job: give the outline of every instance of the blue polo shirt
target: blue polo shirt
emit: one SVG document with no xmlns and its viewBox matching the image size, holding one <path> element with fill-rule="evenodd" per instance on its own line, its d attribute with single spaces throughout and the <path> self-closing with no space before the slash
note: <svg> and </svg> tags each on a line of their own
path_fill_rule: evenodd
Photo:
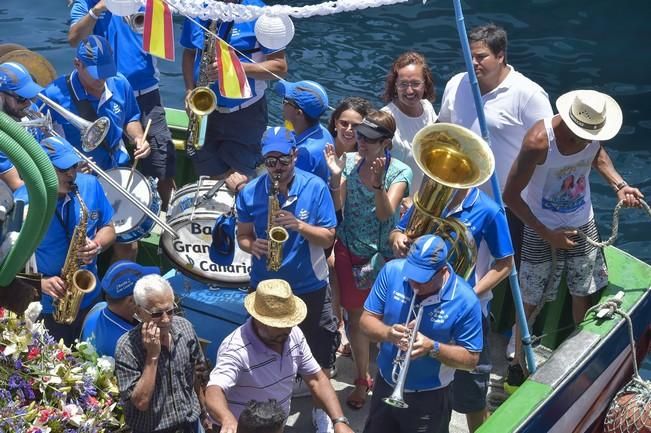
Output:
<svg viewBox="0 0 651 433">
<path fill-rule="evenodd" d="M 257 40 L 254 29 L 257 19 L 249 22 L 233 23 L 229 38 L 228 31 L 230 23 L 220 23 L 217 27 L 217 34 L 240 52 L 236 52 L 241 63 L 251 63 L 251 59 L 257 62 L 263 61 L 268 54 L 284 50 L 284 48 L 273 50 L 262 47 Z M 199 71 L 204 43 L 204 31 L 194 23 L 186 19 L 183 26 L 180 43 L 184 48 L 196 49 L 194 65 L 194 76 L 195 84 L 198 80 Z M 218 81 L 210 85 L 217 97 L 217 103 L 218 107 L 231 108 L 236 107 L 250 100 L 225 98 L 220 95 Z M 262 98 L 267 87 L 266 81 L 247 77 L 252 94 L 252 100 L 256 101 Z M 239 3 L 243 5 L 263 7 L 267 5 L 261 0 L 243 0 Z M 202 26 L 209 28 L 210 20 L 199 20 Z M 240 53 L 244 53 L 249 59 L 245 58 Z"/>
<path fill-rule="evenodd" d="M 329 131 L 321 125 L 317 123 L 296 137 L 297 151 L 297 156 L 296 167 L 314 174 L 318 176 L 327 183 L 329 180 L 329 171 L 324 154 L 326 144 L 334 144 L 333 138 Z"/>
<path fill-rule="evenodd" d="M 58 199 L 54 216 L 44 237 L 35 252 L 38 271 L 46 277 L 60 276 L 67 254 L 69 245 L 74 229 L 80 220 L 80 204 L 74 194 L 70 194 Z M 75 182 L 79 189 L 80 194 L 88 210 L 87 235 L 90 239 L 94 238 L 98 230 L 112 222 L 113 210 L 99 182 L 95 176 L 79 173 Z M 97 278 L 98 283 L 94 291 L 84 296 L 81 305 L 82 309 L 89 306 L 99 295 L 101 288 Z M 44 314 L 49 314 L 53 313 L 52 298 L 48 295 L 42 293 L 41 302 Z M 14 194 L 15 200 L 22 200 L 27 204 L 29 200 L 26 187 L 22 185 Z M 96 259 L 91 264 L 82 266 L 97 275 Z"/>
<path fill-rule="evenodd" d="M 88 14 L 89 10 L 97 4 L 100 0 L 74 0 L 70 12 L 70 26 L 75 24 Z M 102 13 L 96 23 L 93 29 L 93 34 L 106 37 L 108 25 L 113 15 L 108 11 Z"/>
<path fill-rule="evenodd" d="M 7 156 L 2 152 L 0 152 L 0 174 L 3 174 L 10 170 L 10 169 L 14 167 L 13 165 Z"/>
<path fill-rule="evenodd" d="M 84 152 L 87 156 L 92 157 L 97 165 L 105 170 L 119 166 L 126 165 L 129 161 L 129 157 L 122 143 L 122 137 L 127 123 L 140 120 L 140 110 L 132 89 L 128 81 L 121 74 L 106 80 L 105 90 L 100 100 L 87 93 L 81 84 L 77 72 L 73 71 L 70 77 L 73 90 L 78 100 L 88 100 L 96 112 L 98 117 L 105 116 L 109 118 L 110 125 L 106 140 L 110 147 L 110 151 L 102 144 L 89 153 Z M 43 92 L 47 96 L 73 113 L 79 115 L 77 108 L 72 99 L 66 81 L 66 76 L 61 76 L 48 85 Z M 81 147 L 79 130 L 66 120 L 54 110 L 50 110 L 54 122 L 62 125 L 66 139 L 78 149 L 83 151 Z"/>
<path fill-rule="evenodd" d="M 441 343 L 458 345 L 472 352 L 482 352 L 482 316 L 479 302 L 470 286 L 453 272 L 450 266 L 450 277 L 438 293 L 429 296 L 420 302 L 420 308 L 425 308 L 419 330 L 425 336 Z M 382 316 L 382 321 L 388 325 L 406 322 L 413 292 L 403 272 L 406 259 L 396 259 L 387 263 L 380 272 L 364 305 L 364 309 L 376 315 Z M 427 355 L 411 361 L 406 380 L 405 391 L 420 391 L 438 389 L 448 385 L 453 381 L 455 369 L 445 365 Z M 392 343 L 382 341 L 377 359 L 378 370 L 387 383 L 394 385 L 392 374 L 393 364 L 398 348 Z"/>
<path fill-rule="evenodd" d="M 459 208 L 453 210 L 444 217 L 455 217 L 468 227 L 474 238 L 477 248 L 484 240 L 492 256 L 496 259 L 505 258 L 514 254 L 508 227 L 508 223 L 503 209 L 498 206 L 487 194 L 477 188 L 471 188 L 468 194 Z M 408 222 L 413 212 L 413 206 L 405 213 L 396 227 L 399 230 L 404 232 Z M 474 270 L 468 281 L 473 287 L 476 283 Z"/>
<path fill-rule="evenodd" d="M 255 287 L 262 280 L 275 278 L 287 280 L 296 294 L 309 293 L 323 288 L 328 283 L 328 269 L 323 248 L 309 243 L 303 236 L 299 236 L 296 231 L 289 230 L 289 239 L 284 243 L 282 265 L 278 272 L 266 271 L 266 257 L 258 258 L 251 256 L 251 286 Z M 334 207 L 328 188 L 324 182 L 316 176 L 296 168 L 295 175 L 290 185 L 287 198 L 279 194 L 279 200 L 282 209 L 292 213 L 301 220 L 313 226 L 333 228 L 337 225 Z M 268 215 L 268 198 L 271 186 L 268 173 L 253 180 L 239 193 L 236 201 L 238 221 L 242 223 L 253 223 L 256 238 L 266 238 Z"/>
<path fill-rule="evenodd" d="M 135 324 L 127 321 L 113 312 L 107 306 L 95 311 L 90 312 L 95 317 L 86 317 L 81 335 L 81 341 L 91 341 L 100 356 L 109 356 L 114 357 L 117 342 L 121 336 L 135 327 Z"/>
</svg>

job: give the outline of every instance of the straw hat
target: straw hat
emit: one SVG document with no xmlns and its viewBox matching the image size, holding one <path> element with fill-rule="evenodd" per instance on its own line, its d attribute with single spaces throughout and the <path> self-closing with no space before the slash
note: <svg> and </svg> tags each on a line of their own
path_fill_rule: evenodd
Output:
<svg viewBox="0 0 651 433">
<path fill-rule="evenodd" d="M 623 118 L 621 109 L 613 98 L 605 94 L 592 90 L 576 90 L 561 95 L 556 102 L 557 109 L 563 121 L 576 136 L 586 140 L 606 141 L 614 137 L 620 130 Z"/>
<path fill-rule="evenodd" d="M 256 291 L 247 295 L 244 301 L 244 306 L 250 315 L 265 325 L 276 328 L 288 328 L 297 325 L 303 321 L 307 313 L 307 308 L 305 302 L 293 294 L 290 286 L 286 281 L 279 279 L 262 280 L 258 285 Z"/>
</svg>

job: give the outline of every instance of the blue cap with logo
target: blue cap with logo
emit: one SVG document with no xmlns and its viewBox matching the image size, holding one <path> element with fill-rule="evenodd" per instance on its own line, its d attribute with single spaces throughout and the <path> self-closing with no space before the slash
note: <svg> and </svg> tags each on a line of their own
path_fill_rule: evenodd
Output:
<svg viewBox="0 0 651 433">
<path fill-rule="evenodd" d="M 315 82 L 306 80 L 295 82 L 290 82 L 283 80 L 276 83 L 274 90 L 277 94 L 286 99 L 292 101 L 309 117 L 315 119 L 319 118 L 328 108 L 328 97 L 324 88 L 319 84 Z"/>
<path fill-rule="evenodd" d="M 45 139 L 39 143 L 48 156 L 55 167 L 61 170 L 66 170 L 75 165 L 81 162 L 81 158 L 77 155 L 72 146 L 68 141 L 61 137 L 52 136 Z"/>
<path fill-rule="evenodd" d="M 113 299 L 121 299 L 133 294 L 135 283 L 143 276 L 151 274 L 160 274 L 158 267 L 145 267 L 128 260 L 121 260 L 116 262 L 110 267 L 102 280 L 101 285 L 102 289 L 106 295 Z"/>
<path fill-rule="evenodd" d="M 44 89 L 34 81 L 30 74 L 24 66 L 15 62 L 5 62 L 0 65 L 0 92 L 14 93 L 21 97 L 30 99 L 34 97 Z"/>
<path fill-rule="evenodd" d="M 296 147 L 296 140 L 294 132 L 282 127 L 271 127 L 266 130 L 261 139 L 261 152 L 263 156 L 275 151 L 285 155 L 290 154 L 292 150 Z"/>
<path fill-rule="evenodd" d="M 403 269 L 403 273 L 405 277 L 418 283 L 427 283 L 441 268 L 447 264 L 448 249 L 446 244 L 439 236 L 433 235 L 425 235 L 418 238 L 412 245 L 407 256 Z"/>
<path fill-rule="evenodd" d="M 94 79 L 106 79 L 117 75 L 117 70 L 113 55 L 113 51 L 107 39 L 103 37 L 95 35 L 91 35 L 81 41 L 77 49 L 77 57 L 85 66 L 87 70 Z"/>
</svg>

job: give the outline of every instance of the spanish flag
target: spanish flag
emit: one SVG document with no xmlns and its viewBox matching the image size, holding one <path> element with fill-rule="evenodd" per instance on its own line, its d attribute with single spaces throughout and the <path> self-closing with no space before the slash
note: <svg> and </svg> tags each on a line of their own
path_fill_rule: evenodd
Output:
<svg viewBox="0 0 651 433">
<path fill-rule="evenodd" d="M 239 59 L 231 47 L 224 40 L 220 39 L 217 48 L 217 54 L 219 90 L 222 97 L 234 99 L 247 99 L 252 97 L 252 93 L 246 75 Z"/>
<path fill-rule="evenodd" d="M 164 0 L 147 0 L 145 11 L 145 23 L 143 37 L 143 49 L 152 55 L 171 61 L 175 60 L 173 25 L 172 14 L 168 6 Z"/>
</svg>

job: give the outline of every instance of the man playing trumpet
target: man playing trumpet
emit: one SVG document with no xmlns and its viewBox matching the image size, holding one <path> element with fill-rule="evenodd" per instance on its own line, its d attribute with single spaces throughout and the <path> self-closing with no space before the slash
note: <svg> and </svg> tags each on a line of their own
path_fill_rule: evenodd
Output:
<svg viewBox="0 0 651 433">
<path fill-rule="evenodd" d="M 447 262 L 448 248 L 440 237 L 426 234 L 415 241 L 405 259 L 395 259 L 386 264 L 380 273 L 366 301 L 361 319 L 361 327 L 370 339 L 382 343 L 377 360 L 378 370 L 369 415 L 363 433 L 447 433 L 451 414 L 451 406 L 449 385 L 453 380 L 455 369 L 472 370 L 477 364 L 482 347 L 482 316 L 479 301 L 469 285 L 455 273 Z M 394 364 L 399 349 L 410 362 L 404 381 L 396 383 Z M 397 395 L 393 389 L 397 387 L 400 397 L 409 406 L 400 411 L 383 402 L 384 398 Z M 420 323 L 413 319 L 419 309 L 423 309 Z M 411 351 L 407 353 L 412 337 Z"/>
</svg>

